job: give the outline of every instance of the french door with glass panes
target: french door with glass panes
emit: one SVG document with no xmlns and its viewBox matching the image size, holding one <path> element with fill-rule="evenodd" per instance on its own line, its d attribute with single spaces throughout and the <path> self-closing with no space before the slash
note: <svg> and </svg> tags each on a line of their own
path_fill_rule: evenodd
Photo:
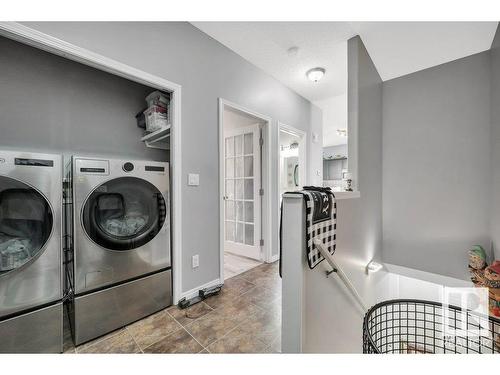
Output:
<svg viewBox="0 0 500 375">
<path fill-rule="evenodd" d="M 261 248 L 260 244 L 261 226 L 261 198 L 260 194 L 261 184 L 261 174 L 260 131 L 259 124 L 224 132 L 225 141 L 224 162 L 225 167 L 224 178 L 224 195 L 225 251 L 254 259 L 261 260 Z"/>
</svg>

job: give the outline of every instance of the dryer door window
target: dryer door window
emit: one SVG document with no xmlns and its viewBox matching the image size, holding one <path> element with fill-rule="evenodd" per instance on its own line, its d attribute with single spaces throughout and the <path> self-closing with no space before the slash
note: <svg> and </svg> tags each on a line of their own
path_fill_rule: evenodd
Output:
<svg viewBox="0 0 500 375">
<path fill-rule="evenodd" d="M 121 251 L 134 249 L 147 243 L 156 236 L 164 224 L 166 215 L 166 204 L 161 192 L 152 184 L 142 179 L 133 177 L 121 177 L 102 184 L 91 193 L 84 205 L 82 213 L 82 222 L 87 235 L 97 244 L 107 249 Z"/>
<path fill-rule="evenodd" d="M 5 176 L 0 176 L 0 275 L 16 269 L 27 263 L 39 254 L 50 237 L 53 223 L 53 213 L 45 197 L 35 189 L 19 181 Z"/>
</svg>

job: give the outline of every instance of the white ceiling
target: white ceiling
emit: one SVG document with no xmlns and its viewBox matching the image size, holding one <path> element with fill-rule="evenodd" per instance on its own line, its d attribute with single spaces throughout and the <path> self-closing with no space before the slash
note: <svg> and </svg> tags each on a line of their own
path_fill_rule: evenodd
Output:
<svg viewBox="0 0 500 375">
<path fill-rule="evenodd" d="M 384 81 L 431 67 L 487 50 L 491 47 L 492 41 L 499 22 L 360 22 L 349 24 L 360 35 L 381 77 Z"/>
<path fill-rule="evenodd" d="M 337 135 L 335 130 L 347 128 L 347 40 L 356 35 L 360 35 L 381 77 L 384 81 L 484 51 L 490 48 L 498 23 L 494 22 L 194 22 L 193 25 L 220 42 L 250 62 L 257 66 L 321 108 L 323 112 L 323 147 L 345 143 L 346 139 Z M 320 82 L 314 83 L 307 79 L 306 72 L 313 67 L 322 67 L 326 69 L 326 74 Z M 290 47 L 299 47 L 298 53 L 292 56 L 287 52 Z"/>
<path fill-rule="evenodd" d="M 347 86 L 347 58 L 346 43 L 348 39 L 356 35 L 360 35 L 383 80 L 387 80 L 434 66 L 489 49 L 498 23 L 494 22 L 193 22 L 195 26 L 311 101 L 321 100 L 344 93 Z M 308 70 L 316 66 L 325 67 L 326 76 L 318 83 L 310 82 L 305 75 Z M 296 56 L 290 56 L 286 51 L 293 46 L 300 47 Z"/>
<path fill-rule="evenodd" d="M 193 22 L 193 25 L 220 42 L 244 58 L 265 71 L 307 99 L 314 101 L 341 94 L 346 91 L 347 83 L 347 40 L 357 34 L 346 22 Z M 308 80 L 305 74 L 310 69 L 316 67 L 322 67 L 326 69 L 326 74 L 320 82 L 314 83 Z M 290 56 L 287 51 L 291 47 L 299 47 L 298 53 L 294 56 Z"/>
</svg>

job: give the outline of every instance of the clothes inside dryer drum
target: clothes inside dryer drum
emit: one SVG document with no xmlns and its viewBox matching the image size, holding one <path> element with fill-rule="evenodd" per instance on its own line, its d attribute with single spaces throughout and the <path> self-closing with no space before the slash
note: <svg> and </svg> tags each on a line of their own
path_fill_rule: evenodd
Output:
<svg viewBox="0 0 500 375">
<path fill-rule="evenodd" d="M 48 204 L 43 196 L 35 190 L 28 186 L 18 181 L 6 177 L 0 176 L 0 273 L 4 273 L 16 269 L 29 261 L 37 255 L 44 245 L 50 236 L 52 225 L 52 213 Z"/>
<path fill-rule="evenodd" d="M 144 205 L 131 195 L 127 200 L 127 204 L 125 207 L 125 200 L 122 194 L 115 193 L 101 194 L 97 199 L 97 205 L 96 207 L 98 224 L 107 232 L 118 237 L 127 237 L 135 235 L 141 231 L 148 221 L 148 215 L 144 214 L 145 210 Z"/>
<path fill-rule="evenodd" d="M 14 269 L 20 266 L 26 262 L 31 256 L 32 248 L 32 244 L 30 240 L 26 238 L 11 238 L 0 233 L 0 271 L 6 271 Z"/>
<path fill-rule="evenodd" d="M 104 224 L 104 226 L 108 232 L 117 236 L 130 236 L 140 232 L 141 229 L 143 228 L 147 221 L 147 217 L 140 215 L 135 216 L 129 215 L 131 216 L 125 216 L 121 219 L 115 219 L 107 220 Z"/>
<path fill-rule="evenodd" d="M 166 212 L 166 204 L 162 195 L 154 185 L 142 179 L 133 177 L 121 177 L 106 182 L 95 189 L 86 200 L 82 212 L 82 224 L 88 236 L 97 244 L 107 249 L 120 251 L 135 249 L 147 243 L 157 235 L 165 222 Z"/>
</svg>

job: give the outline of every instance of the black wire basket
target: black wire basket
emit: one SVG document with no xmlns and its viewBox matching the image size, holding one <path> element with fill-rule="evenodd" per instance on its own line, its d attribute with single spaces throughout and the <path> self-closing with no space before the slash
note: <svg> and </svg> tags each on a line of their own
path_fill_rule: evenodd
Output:
<svg viewBox="0 0 500 375">
<path fill-rule="evenodd" d="M 441 303 L 419 300 L 411 300 L 395 300 L 385 301 L 374 306 L 365 314 L 363 326 L 363 353 L 382 354 L 390 353 L 411 354 L 424 354 L 428 353 L 445 354 L 451 353 L 465 354 L 469 353 L 480 354 L 487 354 L 500 353 L 500 320 L 495 318 L 482 315 L 454 306 L 445 306 Z"/>
</svg>

